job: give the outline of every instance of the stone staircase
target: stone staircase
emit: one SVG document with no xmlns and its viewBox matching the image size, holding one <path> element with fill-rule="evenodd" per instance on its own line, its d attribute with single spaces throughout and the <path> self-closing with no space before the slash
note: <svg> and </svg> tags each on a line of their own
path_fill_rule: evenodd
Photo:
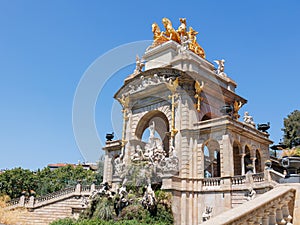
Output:
<svg viewBox="0 0 300 225">
<path fill-rule="evenodd" d="M 300 198 L 300 184 L 278 184 L 275 188 L 261 195 L 254 199 L 244 203 L 213 218 L 203 223 L 203 225 L 217 225 L 236 225 L 241 224 L 245 225 L 249 224 L 250 225 L 254 224 L 271 225 L 283 224 L 288 225 L 300 225 L 300 210 L 299 206 Z"/>
<path fill-rule="evenodd" d="M 236 192 L 232 192 L 231 196 L 231 200 L 232 208 L 238 207 L 239 206 L 245 203 L 246 201 L 247 203 L 247 191 L 234 191 Z"/>
<path fill-rule="evenodd" d="M 93 184 L 90 186 L 82 186 L 81 184 L 77 184 L 76 186 L 68 188 L 36 198 L 32 196 L 29 198 L 25 198 L 25 196 L 22 196 L 18 199 L 14 199 L 7 204 L 7 208 L 11 210 L 19 208 L 26 208 L 28 212 L 26 215 L 20 218 L 20 225 L 47 225 L 53 221 L 62 218 L 70 217 L 77 218 L 82 211 L 86 208 L 86 201 L 89 197 L 94 191 L 100 190 L 101 187 Z"/>
</svg>

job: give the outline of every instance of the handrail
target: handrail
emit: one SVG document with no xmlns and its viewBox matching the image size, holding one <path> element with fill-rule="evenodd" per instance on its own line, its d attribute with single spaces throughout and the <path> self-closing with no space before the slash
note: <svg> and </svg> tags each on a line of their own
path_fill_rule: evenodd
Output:
<svg viewBox="0 0 300 225">
<path fill-rule="evenodd" d="M 57 198 L 70 193 L 75 192 L 76 186 L 72 187 L 66 188 L 62 190 L 56 192 L 50 193 L 46 195 L 35 198 L 35 201 L 36 203 L 49 200 L 52 199 Z"/>
<path fill-rule="evenodd" d="M 263 218 L 267 218 L 269 220 L 276 220 L 280 219 L 285 220 L 289 219 L 292 220 L 293 214 L 293 210 L 289 207 L 290 203 L 294 201 L 295 197 L 296 189 L 290 186 L 282 185 L 278 185 L 278 186 L 262 195 L 250 201 L 245 203 L 238 207 L 234 208 L 214 217 L 207 221 L 203 223 L 203 225 L 214 224 L 222 225 L 243 224 L 257 223 L 261 224 Z"/>
</svg>

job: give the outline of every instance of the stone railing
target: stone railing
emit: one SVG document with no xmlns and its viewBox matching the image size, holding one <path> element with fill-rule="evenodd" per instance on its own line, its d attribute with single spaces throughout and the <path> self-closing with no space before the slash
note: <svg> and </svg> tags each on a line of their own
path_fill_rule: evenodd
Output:
<svg viewBox="0 0 300 225">
<path fill-rule="evenodd" d="M 262 189 L 268 190 L 272 188 L 278 184 L 272 180 L 272 176 L 270 174 L 270 170 L 266 170 L 261 173 L 240 175 L 231 177 L 222 177 L 200 178 L 187 178 L 183 179 L 175 176 L 171 177 L 163 178 L 162 189 L 168 190 L 191 190 L 195 187 L 200 191 L 215 191 L 238 190 L 247 190 L 251 187 L 255 189 Z"/>
<path fill-rule="evenodd" d="M 232 185 L 241 185 L 245 183 L 246 181 L 246 176 L 244 175 L 239 175 L 241 176 L 237 176 L 231 177 L 231 181 Z"/>
<path fill-rule="evenodd" d="M 296 219 L 297 218 L 293 219 L 294 209 L 296 194 L 296 190 L 299 190 L 299 188 L 295 188 L 287 185 L 277 185 L 275 188 L 268 192 L 238 207 L 225 212 L 203 223 L 203 225 L 214 224 L 222 225 L 255 224 L 269 225 L 286 224 L 292 225 L 292 222 L 297 225 Z"/>
<path fill-rule="evenodd" d="M 280 182 L 278 181 L 286 176 L 274 170 L 269 170 L 270 174 L 272 180 L 278 183 Z"/>
<path fill-rule="evenodd" d="M 74 193 L 76 188 L 76 186 L 72 187 L 71 187 L 52 193 L 50 193 L 46 195 L 35 198 L 35 203 L 37 203 L 50 200 L 56 198 L 60 198 L 58 197 L 64 196 L 70 193 Z"/>
<path fill-rule="evenodd" d="M 98 190 L 102 187 L 101 186 L 97 186 L 93 184 L 89 186 L 82 186 L 81 184 L 77 184 L 76 186 L 71 187 L 52 193 L 43 196 L 37 197 L 31 196 L 27 199 L 23 194 L 20 198 L 16 199 L 13 199 L 9 202 L 7 203 L 7 207 L 11 209 L 14 208 L 21 207 L 32 208 L 39 207 L 43 205 L 49 204 L 49 203 L 68 198 L 71 196 L 79 196 L 84 195 L 89 196 L 93 191 Z"/>
<path fill-rule="evenodd" d="M 205 186 L 220 186 L 221 182 L 221 178 L 205 178 L 203 179 L 202 180 L 202 185 Z"/>
<path fill-rule="evenodd" d="M 253 181 L 254 182 L 263 182 L 264 180 L 264 173 L 257 173 L 252 175 Z"/>
</svg>

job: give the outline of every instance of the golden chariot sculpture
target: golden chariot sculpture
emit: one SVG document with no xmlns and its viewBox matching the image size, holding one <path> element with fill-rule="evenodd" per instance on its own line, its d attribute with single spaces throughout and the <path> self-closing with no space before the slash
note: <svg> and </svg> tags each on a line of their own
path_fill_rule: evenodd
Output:
<svg viewBox="0 0 300 225">
<path fill-rule="evenodd" d="M 152 31 L 154 35 L 153 39 L 154 39 L 153 43 L 151 47 L 155 47 L 162 44 L 167 41 L 172 40 L 182 45 L 187 45 L 189 50 L 190 50 L 199 56 L 203 58 L 205 58 L 205 52 L 203 48 L 198 44 L 196 40 L 197 40 L 196 35 L 199 33 L 196 31 L 191 27 L 190 27 L 188 32 L 187 33 L 186 18 L 180 18 L 180 23 L 181 23 L 177 30 L 173 29 L 172 22 L 167 18 L 163 18 L 162 20 L 163 26 L 164 24 L 165 31 L 161 31 L 157 23 L 153 23 L 152 26 Z"/>
</svg>

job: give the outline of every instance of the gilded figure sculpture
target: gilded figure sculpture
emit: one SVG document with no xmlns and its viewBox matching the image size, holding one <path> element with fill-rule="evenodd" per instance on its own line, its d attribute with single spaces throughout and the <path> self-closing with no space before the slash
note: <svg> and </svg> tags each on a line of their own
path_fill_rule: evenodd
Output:
<svg viewBox="0 0 300 225">
<path fill-rule="evenodd" d="M 194 97 L 198 100 L 197 101 L 196 108 L 199 113 L 201 110 L 201 102 L 203 99 L 203 97 L 201 97 L 201 93 L 203 89 L 204 85 L 204 83 L 202 80 L 201 84 L 201 86 L 199 82 L 200 81 L 195 81 L 195 93 L 196 93 Z"/>
<path fill-rule="evenodd" d="M 196 35 L 199 33 L 196 31 L 191 27 L 190 26 L 188 33 L 187 31 L 186 18 L 180 18 L 180 25 L 177 30 L 174 29 L 171 22 L 168 18 L 163 18 L 162 20 L 163 26 L 164 24 L 165 31 L 161 31 L 157 23 L 153 23 L 152 26 L 153 37 L 154 41 L 151 47 L 150 45 L 150 48 L 152 48 L 162 44 L 167 41 L 172 40 L 178 43 L 183 46 L 182 50 L 186 50 L 187 48 L 199 56 L 203 58 L 205 58 L 205 53 L 203 48 L 198 44 L 196 40 Z M 184 47 L 186 44 L 188 47 Z"/>
<path fill-rule="evenodd" d="M 242 106 L 243 104 L 240 100 L 239 102 L 235 100 L 233 104 L 233 117 L 236 121 L 237 120 L 241 117 L 240 116 L 238 113 L 239 110 Z"/>
<path fill-rule="evenodd" d="M 203 58 L 207 57 L 205 55 L 205 53 L 202 47 L 197 43 L 196 38 L 197 40 L 196 35 L 199 33 L 196 31 L 191 27 L 189 29 L 188 36 L 190 41 L 189 48 L 192 51 L 201 57 Z"/>
<path fill-rule="evenodd" d="M 164 35 L 170 40 L 172 40 L 178 43 L 180 43 L 180 37 L 179 35 L 175 30 L 172 25 L 171 21 L 167 18 L 163 18 L 162 20 L 163 26 L 164 24 L 165 30 Z"/>
<path fill-rule="evenodd" d="M 152 26 L 152 31 L 154 36 L 153 37 L 154 41 L 152 45 L 152 47 L 155 47 L 163 43 L 168 41 L 169 39 L 163 35 L 163 31 L 162 33 L 157 23 L 153 23 Z"/>
<path fill-rule="evenodd" d="M 186 18 L 180 18 L 180 21 L 181 23 L 177 30 L 177 32 L 179 35 L 182 40 L 182 37 L 187 36 L 186 27 Z"/>
</svg>

